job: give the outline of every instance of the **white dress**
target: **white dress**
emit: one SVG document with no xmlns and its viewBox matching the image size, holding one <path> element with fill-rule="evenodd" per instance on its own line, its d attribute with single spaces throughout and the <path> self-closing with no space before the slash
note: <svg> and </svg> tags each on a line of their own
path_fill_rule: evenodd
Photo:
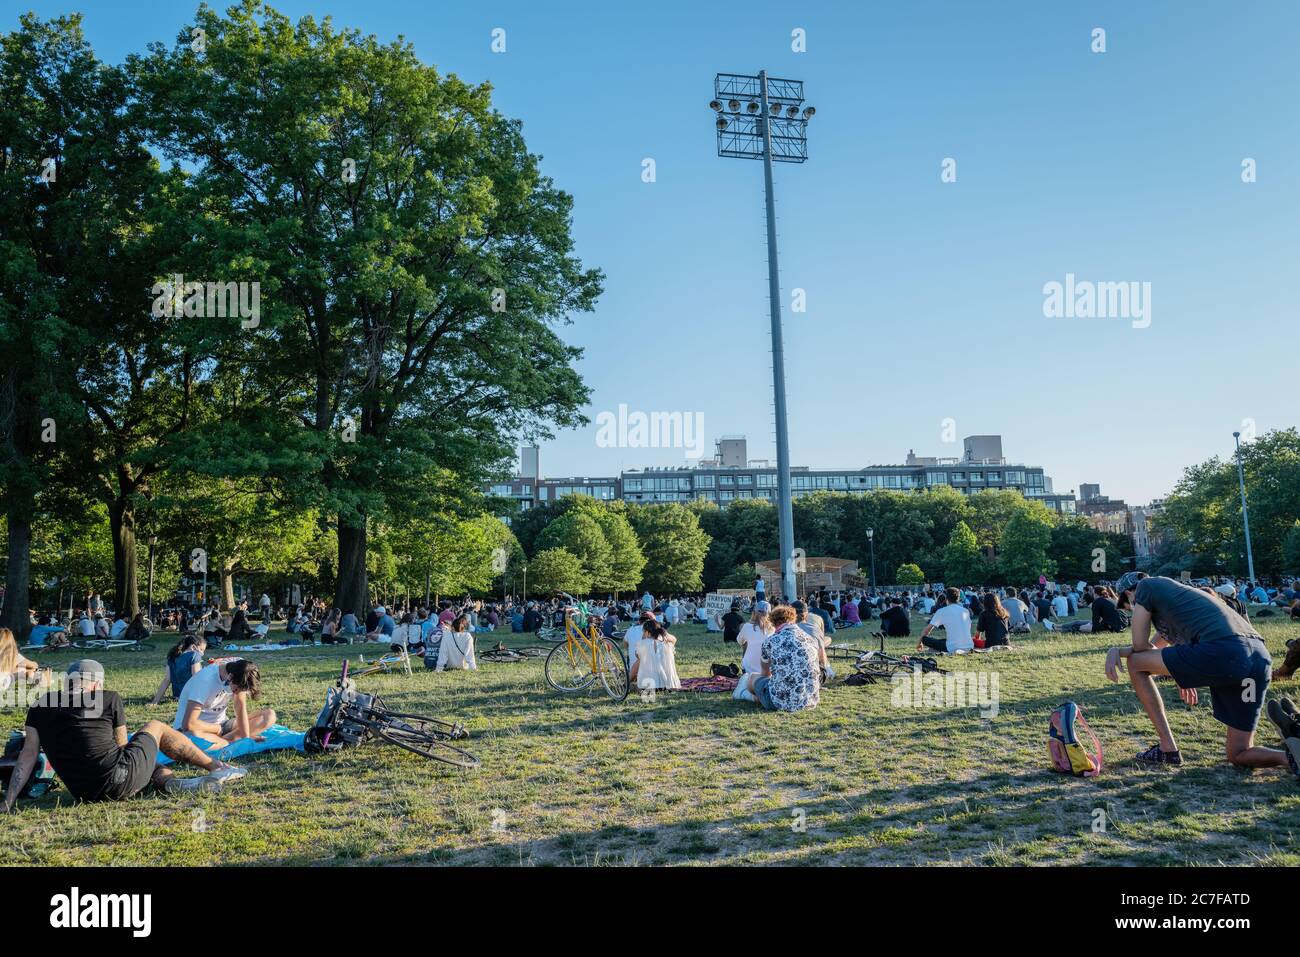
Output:
<svg viewBox="0 0 1300 957">
<path fill-rule="evenodd" d="M 636 684 L 638 689 L 680 689 L 681 684 L 675 664 L 675 644 L 655 639 L 643 639 L 637 643 L 638 672 Z"/>
</svg>

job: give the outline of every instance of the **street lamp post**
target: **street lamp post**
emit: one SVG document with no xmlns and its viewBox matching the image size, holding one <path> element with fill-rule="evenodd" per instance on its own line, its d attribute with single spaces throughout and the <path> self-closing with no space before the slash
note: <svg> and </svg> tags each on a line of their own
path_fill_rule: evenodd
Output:
<svg viewBox="0 0 1300 957">
<path fill-rule="evenodd" d="M 525 562 L 522 567 L 523 573 L 522 595 L 521 602 L 526 604 L 527 584 L 527 566 Z"/>
<path fill-rule="evenodd" d="M 153 621 L 153 604 L 152 606 L 155 562 L 155 547 L 157 543 L 157 537 L 151 534 L 148 538 L 148 573 L 147 596 L 148 617 Z"/>
<path fill-rule="evenodd" d="M 874 550 L 874 528 L 868 528 L 866 532 L 869 543 L 870 552 L 871 574 L 871 587 L 874 592 L 876 585 L 876 576 Z"/>
<path fill-rule="evenodd" d="M 792 598 L 797 594 L 794 561 L 794 542 L 778 260 L 774 203 L 773 162 L 803 163 L 807 158 L 806 130 L 815 108 L 804 106 L 802 81 L 771 78 L 762 70 L 758 75 L 716 74 L 714 99 L 709 105 L 716 112 L 717 150 L 720 156 L 763 160 L 769 264 L 768 275 L 773 368 L 778 488 L 778 522 L 784 598 Z"/>
<path fill-rule="evenodd" d="M 1233 436 L 1235 441 L 1240 490 L 1248 567 L 1248 579 L 1252 585 L 1256 582 L 1253 563 L 1253 557 L 1244 476 L 1244 471 L 1241 454 L 1240 437 L 1240 432 L 1234 431 Z"/>
</svg>

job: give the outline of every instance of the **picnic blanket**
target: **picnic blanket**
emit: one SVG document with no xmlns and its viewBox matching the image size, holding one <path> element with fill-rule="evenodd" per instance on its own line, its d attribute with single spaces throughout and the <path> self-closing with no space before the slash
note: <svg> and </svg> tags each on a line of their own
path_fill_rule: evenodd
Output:
<svg viewBox="0 0 1300 957">
<path fill-rule="evenodd" d="M 290 749 L 303 750 L 304 732 L 295 732 L 284 726 L 276 724 L 261 734 L 264 740 L 258 741 L 252 738 L 242 738 L 221 749 L 212 742 L 190 735 L 186 735 L 198 748 L 222 761 L 229 761 L 249 754 L 278 749 Z M 160 766 L 172 763 L 172 759 L 159 751 L 157 762 Z"/>
<path fill-rule="evenodd" d="M 729 693 L 733 692 L 737 685 L 739 679 L 719 676 L 688 678 L 681 680 L 680 690 L 700 692 L 724 692 Z"/>
</svg>

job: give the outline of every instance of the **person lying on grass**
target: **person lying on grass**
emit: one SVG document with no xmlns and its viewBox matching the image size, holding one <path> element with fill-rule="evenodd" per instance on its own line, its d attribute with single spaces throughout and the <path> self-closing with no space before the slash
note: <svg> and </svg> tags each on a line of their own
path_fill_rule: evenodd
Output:
<svg viewBox="0 0 1300 957">
<path fill-rule="evenodd" d="M 262 740 L 261 733 L 276 723 L 277 715 L 270 707 L 251 713 L 247 703 L 260 697 L 260 672 L 256 663 L 240 658 L 224 658 L 206 666 L 186 682 L 179 698 L 173 728 L 197 739 L 222 747 L 242 738 Z M 230 719 L 227 708 L 233 702 L 235 717 Z"/>
<path fill-rule="evenodd" d="M 1158 743 L 1135 757 L 1139 763 L 1179 766 L 1183 763 L 1154 676 L 1172 676 L 1182 698 L 1190 707 L 1198 702 L 1197 688 L 1209 687 L 1214 717 L 1226 727 L 1226 755 L 1229 762 L 1244 767 L 1290 767 L 1300 777 L 1300 738 L 1286 738 L 1286 751 L 1254 746 L 1254 735 L 1271 677 L 1271 658 L 1259 633 L 1217 595 L 1166 577 L 1148 577 L 1142 572 L 1127 572 L 1116 585 L 1116 592 L 1132 601 L 1131 647 L 1111 647 L 1106 658 L 1105 674 L 1115 682 L 1126 658 L 1130 681 L 1159 738 Z"/>
<path fill-rule="evenodd" d="M 732 697 L 756 703 L 765 710 L 793 712 L 814 708 L 819 704 L 821 670 L 818 659 L 819 649 L 815 640 L 795 623 L 796 613 L 788 604 L 774 607 L 769 616 L 769 624 L 775 630 L 763 640 L 761 658 L 761 673 L 743 675 Z"/>
<path fill-rule="evenodd" d="M 5 795 L 4 812 L 12 812 L 16 800 L 33 771 L 39 753 L 42 748 L 55 772 L 76 799 L 89 802 L 123 800 L 142 792 L 151 783 L 160 791 L 174 791 L 197 787 L 217 787 L 248 773 L 206 755 L 181 733 L 156 720 L 147 722 L 142 729 L 128 739 L 121 695 L 104 689 L 104 668 L 96 661 L 85 659 L 69 664 L 63 689 L 45 694 L 27 712 L 24 743 Z M 157 764 L 159 750 L 175 761 L 189 764 L 207 772 L 206 777 L 181 780 Z"/>
<path fill-rule="evenodd" d="M 972 650 L 974 646 L 971 631 L 971 617 L 969 611 L 962 601 L 961 592 L 955 587 L 950 587 L 945 590 L 944 597 L 946 604 L 938 608 L 920 636 L 916 649 L 919 652 L 926 648 L 944 653 Z M 945 637 L 941 639 L 929 637 L 936 627 L 944 627 Z"/>
</svg>

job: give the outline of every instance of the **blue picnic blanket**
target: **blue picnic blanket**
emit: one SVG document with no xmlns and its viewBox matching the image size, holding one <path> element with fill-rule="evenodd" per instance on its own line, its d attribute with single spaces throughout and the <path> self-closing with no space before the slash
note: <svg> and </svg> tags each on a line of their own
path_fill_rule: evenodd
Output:
<svg viewBox="0 0 1300 957">
<path fill-rule="evenodd" d="M 260 742 L 252 738 L 242 738 L 222 748 L 211 742 L 191 735 L 187 735 L 196 746 L 219 760 L 228 762 L 246 755 L 270 750 L 289 749 L 304 750 L 304 733 L 293 731 L 286 727 L 278 724 L 267 729 L 261 736 L 265 739 Z M 158 765 L 166 765 L 172 763 L 171 759 L 160 752 L 158 756 Z"/>
</svg>

